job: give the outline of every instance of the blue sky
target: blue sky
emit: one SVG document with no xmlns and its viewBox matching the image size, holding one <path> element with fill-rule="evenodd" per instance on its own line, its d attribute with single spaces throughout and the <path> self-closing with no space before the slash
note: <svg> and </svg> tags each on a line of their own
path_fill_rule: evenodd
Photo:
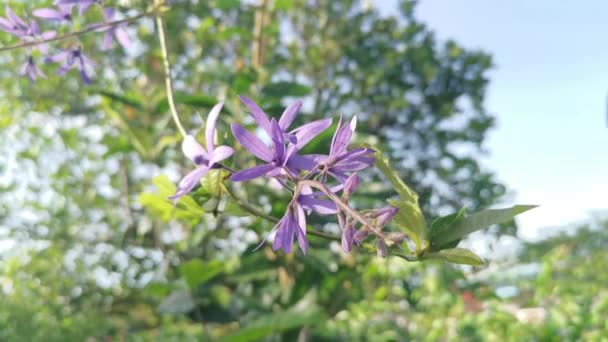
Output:
<svg viewBox="0 0 608 342">
<path fill-rule="evenodd" d="M 439 0 L 422 0 L 417 10 L 418 18 L 429 24 L 441 39 L 452 38 L 468 48 L 481 48 L 493 55 L 496 66 L 490 75 L 491 81 L 486 100 L 487 108 L 498 118 L 498 126 L 490 135 L 486 145 L 490 152 L 486 162 L 514 192 L 513 203 L 541 204 L 541 207 L 521 216 L 521 235 L 525 238 L 538 238 L 548 233 L 546 227 L 559 226 L 588 218 L 591 211 L 608 209 L 608 128 L 606 110 L 608 81 L 608 1 L 584 1 L 512 0 L 508 1 L 468 0 L 451 1 Z M 381 1 L 381 6 L 384 11 L 396 3 Z"/>
</svg>

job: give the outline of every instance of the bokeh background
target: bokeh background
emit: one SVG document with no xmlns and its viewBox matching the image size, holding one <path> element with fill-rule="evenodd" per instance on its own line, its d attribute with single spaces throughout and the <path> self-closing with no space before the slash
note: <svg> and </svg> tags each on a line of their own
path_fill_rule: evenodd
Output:
<svg viewBox="0 0 608 342">
<path fill-rule="evenodd" d="M 404 180 L 417 190 L 428 220 L 466 207 L 472 210 L 518 203 L 542 205 L 515 222 L 493 227 L 461 243 L 488 259 L 487 267 L 474 268 L 433 262 L 411 263 L 395 258 L 380 259 L 363 251 L 344 255 L 338 244 L 312 237 L 310 255 L 273 253 L 270 246 L 251 252 L 272 226 L 227 203 L 216 178 L 210 177 L 177 209 L 165 199 L 189 166 L 179 149 L 180 137 L 168 114 L 161 59 L 153 19 L 143 18 L 129 28 L 135 47 L 102 51 L 96 34 L 81 37 L 87 52 L 97 63 L 95 84 L 85 87 L 76 74 L 57 78 L 52 67 L 43 67 L 49 78 L 32 83 L 15 76 L 26 55 L 24 51 L 2 52 L 0 59 L 0 341 L 194 341 L 205 340 L 246 341 L 441 341 L 604 340 L 608 334 L 608 276 L 603 272 L 608 255 L 604 246 L 608 240 L 607 197 L 606 59 L 606 2 L 484 1 L 225 0 L 205 1 L 172 1 L 165 17 L 179 111 L 189 132 L 199 130 L 209 109 L 219 98 L 228 100 L 218 129 L 224 133 L 234 121 L 252 124 L 235 96 L 245 93 L 274 115 L 296 97 L 305 101 L 300 122 L 342 114 L 359 116 L 357 143 L 372 143 L 387 152 Z M 240 195 L 277 216 L 284 210 L 285 197 L 261 181 L 238 189 Z M 358 207 L 378 207 L 393 192 L 374 171 L 366 173 L 366 187 L 352 199 Z M 147 1 L 116 1 L 125 15 L 141 13 L 149 5 Z M 51 1 L 8 1 L 19 15 Z M 310 144 L 309 152 L 322 151 L 331 135 L 331 131 Z M 337 226 L 320 219 L 313 222 L 317 228 L 337 233 Z M 231 164 L 243 168 L 255 162 L 241 153 Z M 10 36 L 0 33 L 1 45 L 15 43 Z M 99 12 L 87 13 L 87 22 L 100 20 Z M 228 134 L 218 137 L 230 145 L 234 139 Z M 76 41 L 64 41 L 59 46 L 72 46 Z"/>
</svg>

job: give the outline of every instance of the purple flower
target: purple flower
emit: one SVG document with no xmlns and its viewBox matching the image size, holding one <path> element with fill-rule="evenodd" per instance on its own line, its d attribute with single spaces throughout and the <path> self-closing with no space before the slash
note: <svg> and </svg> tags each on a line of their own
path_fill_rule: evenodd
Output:
<svg viewBox="0 0 608 342">
<path fill-rule="evenodd" d="M 71 5 L 78 5 L 79 7 L 79 14 L 82 15 L 93 5 L 96 4 L 102 5 L 103 4 L 103 0 L 57 0 L 56 3 L 58 5 L 70 4 Z"/>
<path fill-rule="evenodd" d="M 285 214 L 277 224 L 277 230 L 272 248 L 276 251 L 282 248 L 285 253 L 290 253 L 295 239 L 297 239 L 300 248 L 305 255 L 308 249 L 308 242 L 306 238 L 306 217 L 304 211 L 301 206 L 296 203 L 289 207 Z"/>
<path fill-rule="evenodd" d="M 22 66 L 20 72 L 20 76 L 27 76 L 30 81 L 34 81 L 39 77 L 45 78 L 46 76 L 45 75 L 35 63 L 33 58 L 30 54 L 27 59 L 26 63 Z"/>
<path fill-rule="evenodd" d="M 342 120 L 341 117 L 331 143 L 330 148 L 330 152 L 328 156 L 318 156 L 316 160 L 318 164 L 318 169 L 324 174 L 329 174 L 341 182 L 346 181 L 348 172 L 353 172 L 362 170 L 372 165 L 374 162 L 373 150 L 369 148 L 360 148 L 348 151 L 347 148 L 356 127 L 356 117 L 353 117 L 350 123 L 341 124 Z"/>
<path fill-rule="evenodd" d="M 329 127 L 332 121 L 331 119 L 323 119 L 314 121 L 294 129 L 288 132 L 290 126 L 298 114 L 302 104 L 301 101 L 295 101 L 288 106 L 284 111 L 278 121 L 279 131 L 285 140 L 293 144 L 290 149 L 299 150 L 319 134 Z M 278 132 L 273 132 L 271 121 L 266 114 L 255 102 L 244 96 L 240 96 L 241 101 L 248 107 L 253 118 L 264 131 L 271 137 Z"/>
<path fill-rule="evenodd" d="M 116 13 L 115 9 L 107 7 L 103 11 L 104 19 L 105 23 L 99 23 L 91 25 L 91 27 L 99 27 L 95 31 L 101 32 L 105 32 L 102 48 L 107 49 L 111 48 L 115 38 L 123 48 L 127 48 L 132 45 L 129 37 L 125 29 L 128 25 L 126 22 L 124 23 L 113 25 L 108 26 L 107 23 L 113 21 Z"/>
<path fill-rule="evenodd" d="M 72 13 L 73 4 L 62 4 L 58 5 L 56 9 L 52 8 L 42 8 L 34 10 L 32 14 L 37 17 L 49 20 L 63 22 L 71 23 L 72 19 L 71 11 Z"/>
<path fill-rule="evenodd" d="M 7 5 L 5 10 L 6 14 L 6 18 L 0 16 L 0 29 L 6 32 L 14 35 L 20 37 L 26 36 L 31 34 L 31 27 L 22 19 L 13 12 L 11 8 Z"/>
<path fill-rule="evenodd" d="M 218 146 L 214 146 L 214 139 L 217 120 L 223 105 L 222 101 L 213 107 L 208 116 L 205 128 L 205 140 L 206 150 L 199 144 L 193 136 L 187 134 L 182 144 L 182 150 L 185 156 L 192 160 L 197 167 L 183 178 L 179 183 L 176 194 L 168 198 L 176 202 L 181 197 L 191 191 L 205 174 L 219 162 L 231 156 L 235 152 L 232 148 L 224 145 Z"/>
<path fill-rule="evenodd" d="M 274 118 L 269 120 L 267 116 L 258 105 L 246 97 L 242 96 L 240 98 L 250 110 L 253 117 L 260 127 L 268 133 L 272 141 L 272 149 L 268 148 L 261 140 L 238 124 L 231 125 L 233 135 L 243 147 L 260 159 L 267 163 L 240 171 L 232 175 L 231 180 L 236 181 L 244 181 L 266 175 L 275 177 L 287 174 L 291 176 L 297 174 L 298 170 L 311 170 L 315 165 L 313 160 L 297 154 L 298 150 L 332 124 L 330 119 L 318 120 L 302 126 L 288 133 L 287 130 L 297 115 L 302 103 L 297 101 L 288 106 L 284 111 L 278 121 Z"/>
<path fill-rule="evenodd" d="M 87 84 L 93 83 L 90 76 L 93 73 L 94 63 L 90 58 L 83 54 L 81 48 L 79 47 L 72 50 L 64 50 L 52 56 L 46 57 L 46 62 L 62 63 L 56 74 L 59 75 L 65 75 L 69 70 L 74 68 L 79 70 L 82 80 Z"/>
</svg>

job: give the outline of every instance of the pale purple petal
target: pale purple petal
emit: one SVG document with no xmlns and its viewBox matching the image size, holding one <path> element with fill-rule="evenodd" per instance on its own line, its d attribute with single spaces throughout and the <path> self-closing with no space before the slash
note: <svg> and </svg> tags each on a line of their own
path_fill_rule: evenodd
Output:
<svg viewBox="0 0 608 342">
<path fill-rule="evenodd" d="M 330 147 L 330 158 L 338 156 L 344 154 L 349 143 L 352 137 L 353 132 L 351 129 L 351 125 L 343 125 L 338 127 L 334 136 L 332 144 Z"/>
<path fill-rule="evenodd" d="M 179 182 L 177 192 L 172 196 L 168 198 L 176 203 L 178 199 L 191 191 L 199 182 L 202 177 L 208 172 L 209 168 L 205 166 L 200 166 L 195 169 L 188 174 Z"/>
<path fill-rule="evenodd" d="M 233 181 L 245 181 L 253 179 L 264 175 L 277 168 L 271 164 L 265 164 L 246 169 L 239 171 L 233 174 L 230 179 Z"/>
<path fill-rule="evenodd" d="M 280 118 L 279 121 L 280 128 L 284 131 L 288 131 L 287 130 L 299 112 L 300 109 L 302 105 L 302 101 L 296 101 L 292 103 L 285 109 Z"/>
<path fill-rule="evenodd" d="M 112 30 L 109 30 L 105 32 L 104 37 L 102 44 L 102 48 L 105 50 L 107 50 L 111 48 L 113 44 L 114 38 L 114 36 Z"/>
<path fill-rule="evenodd" d="M 214 142 L 216 126 L 218 117 L 225 102 L 221 101 L 215 105 L 208 114 L 205 127 L 205 131 L 206 147 L 209 154 L 213 154 L 214 146 Z"/>
<path fill-rule="evenodd" d="M 270 163 L 273 159 L 273 154 L 264 144 L 261 140 L 254 135 L 238 124 L 232 124 L 231 129 L 234 136 L 240 144 L 250 152 L 260 159 Z"/>
<path fill-rule="evenodd" d="M 249 109 L 252 116 L 259 126 L 263 128 L 267 132 L 269 136 L 272 135 L 272 130 L 269 119 L 262 109 L 254 102 L 250 99 L 244 96 L 238 96 L 241 100 Z"/>
<path fill-rule="evenodd" d="M 222 145 L 217 147 L 216 147 L 211 156 L 211 161 L 210 159 L 209 165 L 212 166 L 212 165 L 228 158 L 234 154 L 234 149 L 230 147 Z"/>
<path fill-rule="evenodd" d="M 288 158 L 286 166 L 293 169 L 303 170 L 307 170 L 309 171 L 314 169 L 317 164 L 313 157 L 306 156 L 302 156 L 294 153 Z"/>
<path fill-rule="evenodd" d="M 41 8 L 33 11 L 32 14 L 37 17 L 46 19 L 59 20 L 64 20 L 68 14 L 61 11 L 50 8 Z"/>
<path fill-rule="evenodd" d="M 28 25 L 18 16 L 13 12 L 11 8 L 7 5 L 6 8 L 6 14 L 9 20 L 13 22 L 15 24 L 19 26 L 20 26 L 20 28 L 24 29 L 28 28 Z"/>
<path fill-rule="evenodd" d="M 309 142 L 319 134 L 330 126 L 331 126 L 332 121 L 329 117 L 328 119 L 317 120 L 299 127 L 294 132 L 297 139 L 296 147 L 298 150 L 305 146 Z"/>
<path fill-rule="evenodd" d="M 128 49 L 131 45 L 131 41 L 129 37 L 129 36 L 124 28 L 120 26 L 119 26 L 114 29 L 114 33 L 117 40 L 123 48 Z"/>
<path fill-rule="evenodd" d="M 115 13 L 116 13 L 114 8 L 108 7 L 107 7 L 103 9 L 103 14 L 106 21 L 111 21 L 114 19 Z"/>
<path fill-rule="evenodd" d="M 351 225 L 347 225 L 345 229 L 343 230 L 341 240 L 341 244 L 344 251 L 348 253 L 352 250 L 352 246 L 354 242 L 354 239 L 356 231 L 354 227 Z"/>
<path fill-rule="evenodd" d="M 325 215 L 332 215 L 337 213 L 337 208 L 334 202 L 330 200 L 319 199 L 311 195 L 300 195 L 298 199 L 298 203 L 299 203 L 308 210 L 312 210 L 320 214 Z"/>
<path fill-rule="evenodd" d="M 272 131 L 271 137 L 273 142 L 274 148 L 274 152 L 275 158 L 277 162 L 284 162 L 285 152 L 285 144 L 282 131 L 278 123 L 275 118 L 271 118 L 271 127 Z"/>
<path fill-rule="evenodd" d="M 205 163 L 200 163 L 200 157 L 202 157 L 208 161 L 209 157 L 204 149 L 196 140 L 192 135 L 187 135 L 184 139 L 182 143 L 182 151 L 184 155 L 195 163 L 199 162 L 198 164 L 203 164 Z"/>
<path fill-rule="evenodd" d="M 305 213 L 302 207 L 296 204 L 297 210 L 298 220 L 298 224 L 296 228 L 296 233 L 298 241 L 298 244 L 303 253 L 306 254 L 308 249 L 308 242 L 306 238 L 306 218 Z"/>
<path fill-rule="evenodd" d="M 292 249 L 293 243 L 294 234 L 297 228 L 297 223 L 294 219 L 292 214 L 288 211 L 288 212 L 282 220 L 282 224 L 278 228 L 273 245 L 273 248 L 276 252 L 278 249 L 282 249 L 286 254 L 290 253 Z"/>
<path fill-rule="evenodd" d="M 360 183 L 360 179 L 356 173 L 355 173 L 348 177 L 348 178 L 345 182 L 343 191 L 347 196 L 353 193 L 358 187 Z"/>
</svg>

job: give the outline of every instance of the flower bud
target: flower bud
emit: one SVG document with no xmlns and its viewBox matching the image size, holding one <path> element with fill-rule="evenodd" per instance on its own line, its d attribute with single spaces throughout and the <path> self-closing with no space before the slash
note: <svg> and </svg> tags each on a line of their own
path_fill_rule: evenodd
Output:
<svg viewBox="0 0 608 342">
<path fill-rule="evenodd" d="M 370 235 L 370 232 L 366 229 L 361 229 L 354 234 L 354 243 L 356 243 L 358 245 L 366 238 Z"/>
<path fill-rule="evenodd" d="M 392 232 L 387 235 L 387 238 L 392 241 L 396 244 L 400 244 L 405 240 L 406 236 L 404 233 L 398 232 Z"/>
<path fill-rule="evenodd" d="M 376 225 L 379 227 L 382 227 L 392 220 L 393 217 L 398 213 L 399 209 L 395 207 L 391 206 L 383 208 L 379 209 L 378 208 L 379 215 L 378 213 Z"/>
<path fill-rule="evenodd" d="M 354 240 L 354 238 L 356 231 L 353 225 L 347 225 L 344 229 L 342 233 L 342 237 L 341 242 L 343 250 L 348 253 L 351 251 Z"/>
<path fill-rule="evenodd" d="M 343 192 L 344 197 L 348 198 L 358 187 L 360 183 L 360 179 L 356 173 L 354 173 L 345 181 L 344 185 Z"/>
</svg>

